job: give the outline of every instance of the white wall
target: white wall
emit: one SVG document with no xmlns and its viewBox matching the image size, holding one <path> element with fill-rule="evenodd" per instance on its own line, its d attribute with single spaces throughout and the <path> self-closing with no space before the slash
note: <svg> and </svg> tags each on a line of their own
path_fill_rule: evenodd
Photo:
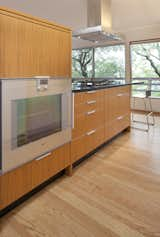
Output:
<svg viewBox="0 0 160 237">
<path fill-rule="evenodd" d="M 123 33 L 128 41 L 137 40 L 141 40 L 149 38 L 160 38 L 160 16 L 159 12 L 160 6 L 160 0 L 112 0 L 112 6 L 113 28 L 115 31 Z M 87 21 L 86 0 L 22 0 L 0 0 L 0 6 L 11 8 L 17 10 L 22 11 L 29 14 L 47 19 L 64 25 L 69 27 L 74 30 L 86 27 Z M 83 47 L 91 44 L 86 42 L 88 41 L 74 40 L 73 45 L 74 48 L 82 46 Z"/>
<path fill-rule="evenodd" d="M 29 14 L 50 20 L 69 27 L 73 29 L 75 29 L 78 27 L 84 27 L 86 24 L 86 0 L 0 0 L 0 6 L 3 7 L 14 9 Z"/>
</svg>

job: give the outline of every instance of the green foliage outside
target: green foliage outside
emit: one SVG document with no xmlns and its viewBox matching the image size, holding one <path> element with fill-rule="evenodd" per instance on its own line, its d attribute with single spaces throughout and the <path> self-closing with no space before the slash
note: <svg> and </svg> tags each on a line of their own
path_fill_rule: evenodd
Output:
<svg viewBox="0 0 160 237">
<path fill-rule="evenodd" d="M 117 46 L 98 47 L 94 49 L 91 48 L 87 49 L 83 49 L 73 50 L 72 55 L 72 77 L 75 78 L 88 78 L 92 77 L 109 78 L 124 78 L 125 76 L 125 50 L 124 45 L 115 45 Z M 93 68 L 93 64 L 94 62 L 94 66 Z"/>
<path fill-rule="evenodd" d="M 125 45 L 115 45 L 113 46 L 109 46 L 92 48 L 84 49 L 73 50 L 72 59 L 72 77 L 77 78 L 116 78 L 125 78 Z M 160 97 L 160 42 L 154 42 L 152 43 L 135 44 L 131 45 L 131 55 L 132 77 L 133 82 L 140 81 L 144 82 L 144 85 L 137 85 L 133 86 L 133 95 L 145 95 L 145 90 L 150 89 L 152 90 L 152 96 Z"/>
<path fill-rule="evenodd" d="M 95 48 L 95 77 L 110 78 L 125 78 L 125 49 L 124 45 L 118 45 L 114 46 L 102 47 Z"/>
<path fill-rule="evenodd" d="M 73 50 L 72 53 L 72 77 L 77 78 L 88 78 L 93 76 L 93 49 L 89 49 L 85 48 L 87 49 L 75 50 Z"/>
<path fill-rule="evenodd" d="M 137 96 L 138 95 L 144 95 L 144 91 L 140 90 L 147 89 L 151 89 L 152 91 L 152 96 L 155 97 L 160 97 L 160 42 L 155 42 L 151 43 L 135 44 L 131 46 L 131 52 L 132 72 L 132 78 L 135 82 L 137 78 L 141 78 L 145 79 L 146 78 L 148 80 L 142 80 L 145 84 L 144 86 L 140 85 L 142 86 L 137 85 L 133 86 L 133 94 Z"/>
</svg>

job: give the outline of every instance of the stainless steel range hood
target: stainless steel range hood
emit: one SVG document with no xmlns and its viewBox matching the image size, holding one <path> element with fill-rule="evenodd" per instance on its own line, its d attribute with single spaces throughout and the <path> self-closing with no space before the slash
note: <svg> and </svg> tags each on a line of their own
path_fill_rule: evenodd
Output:
<svg viewBox="0 0 160 237">
<path fill-rule="evenodd" d="M 73 37 L 79 38 L 80 39 L 87 40 L 93 42 L 101 42 L 117 40 L 122 40 L 122 38 L 117 34 L 112 31 L 112 24 L 111 5 L 111 0 L 87 0 L 87 28 L 78 30 L 74 32 L 73 33 Z"/>
</svg>

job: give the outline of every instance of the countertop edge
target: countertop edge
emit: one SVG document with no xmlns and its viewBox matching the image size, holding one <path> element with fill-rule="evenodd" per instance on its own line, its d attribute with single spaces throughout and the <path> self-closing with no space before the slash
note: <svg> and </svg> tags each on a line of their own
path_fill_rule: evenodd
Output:
<svg viewBox="0 0 160 237">
<path fill-rule="evenodd" d="M 72 93 L 84 92 L 91 91 L 106 89 L 109 89 L 115 87 L 127 86 L 131 85 L 129 86 L 143 84 L 145 83 L 141 82 L 136 82 L 134 83 L 135 82 L 131 83 L 117 84 L 103 86 L 95 87 L 90 86 L 92 87 L 90 87 L 78 89 L 73 89 L 72 87 Z"/>
</svg>

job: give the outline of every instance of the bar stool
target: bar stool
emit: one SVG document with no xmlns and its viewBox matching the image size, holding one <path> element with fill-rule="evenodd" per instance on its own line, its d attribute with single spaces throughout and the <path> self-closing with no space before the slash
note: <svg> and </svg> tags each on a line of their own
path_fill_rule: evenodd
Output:
<svg viewBox="0 0 160 237">
<path fill-rule="evenodd" d="M 145 119 L 146 121 L 135 120 L 134 117 L 134 113 L 132 112 L 131 118 L 132 122 L 145 124 L 147 126 L 146 129 L 134 127 L 133 125 L 133 129 L 134 128 L 144 131 L 148 132 L 150 128 L 150 125 L 153 126 L 155 125 L 155 120 L 154 113 L 152 107 L 151 94 L 151 90 L 146 90 L 144 96 L 135 96 L 131 97 L 133 98 L 133 109 L 135 109 L 136 101 L 137 98 L 139 98 L 143 100 L 145 115 Z M 152 122 L 149 122 L 149 118 L 152 117 Z M 147 106 L 148 104 L 149 112 L 147 112 L 147 111 Z"/>
</svg>

